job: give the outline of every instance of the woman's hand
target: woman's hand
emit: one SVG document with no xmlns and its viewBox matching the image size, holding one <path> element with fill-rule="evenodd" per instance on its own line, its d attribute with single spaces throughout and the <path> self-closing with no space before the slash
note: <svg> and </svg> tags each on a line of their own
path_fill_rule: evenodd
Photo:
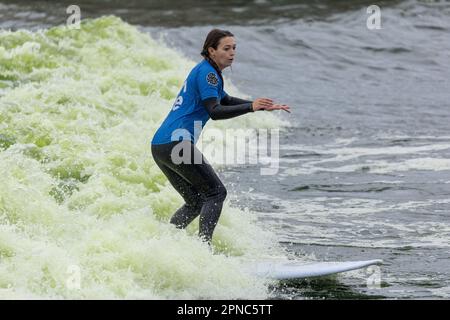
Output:
<svg viewBox="0 0 450 320">
<path fill-rule="evenodd" d="M 267 111 L 279 110 L 283 110 L 289 113 L 290 113 L 290 107 L 287 105 L 285 105 L 275 104 L 270 107 L 263 109 Z"/>
<path fill-rule="evenodd" d="M 288 105 L 273 104 L 273 100 L 268 98 L 258 98 L 253 102 L 252 106 L 254 111 L 261 110 L 273 111 L 274 110 L 283 110 L 290 113 L 290 109 Z"/>
<path fill-rule="evenodd" d="M 273 106 L 273 100 L 268 98 L 259 98 L 255 100 L 252 102 L 253 111 L 264 110 L 269 107 Z"/>
</svg>

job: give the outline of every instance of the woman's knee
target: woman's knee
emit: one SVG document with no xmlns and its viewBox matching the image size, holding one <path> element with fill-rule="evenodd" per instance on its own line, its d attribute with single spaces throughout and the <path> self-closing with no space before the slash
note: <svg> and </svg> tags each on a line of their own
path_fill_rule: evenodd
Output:
<svg viewBox="0 0 450 320">
<path fill-rule="evenodd" d="M 221 201 L 224 201 L 226 199 L 227 195 L 227 190 L 224 185 L 222 185 L 219 191 L 219 199 L 220 197 Z"/>
<path fill-rule="evenodd" d="M 207 191 L 204 196 L 204 200 L 206 201 L 213 200 L 217 202 L 223 202 L 226 198 L 227 194 L 227 190 L 223 184 L 221 183 Z"/>
</svg>

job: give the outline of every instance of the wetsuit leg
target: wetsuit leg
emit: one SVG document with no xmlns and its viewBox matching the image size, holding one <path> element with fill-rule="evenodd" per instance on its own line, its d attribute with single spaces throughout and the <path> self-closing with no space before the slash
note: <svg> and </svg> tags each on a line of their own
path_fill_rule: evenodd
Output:
<svg viewBox="0 0 450 320">
<path fill-rule="evenodd" d="M 182 207 L 176 212 L 171 221 L 181 227 L 185 227 L 200 213 L 199 236 L 204 240 L 210 243 L 215 228 L 219 219 L 224 201 L 226 197 L 227 192 L 225 187 L 211 166 L 191 141 L 182 141 L 159 145 L 152 145 L 152 153 L 158 165 L 174 187 L 183 197 L 186 201 L 187 209 Z M 171 156 L 173 147 L 178 144 L 182 144 L 180 156 L 186 151 L 190 152 L 190 161 L 179 163 L 173 162 Z"/>
<path fill-rule="evenodd" d="M 203 203 L 203 201 L 199 192 L 181 176 L 164 163 L 159 160 L 155 156 L 155 161 L 160 169 L 168 179 L 172 185 L 183 198 L 185 202 L 185 204 L 177 210 L 169 222 L 173 224 L 178 228 L 183 229 L 187 227 L 200 213 Z"/>
<path fill-rule="evenodd" d="M 170 220 L 170 222 L 180 229 L 184 229 L 199 215 L 203 205 L 203 201 L 199 192 L 188 182 L 180 175 L 166 164 L 165 158 L 165 154 L 167 151 L 165 147 L 152 147 L 153 158 L 158 166 L 178 193 L 183 197 L 185 204 L 177 210 Z"/>
</svg>

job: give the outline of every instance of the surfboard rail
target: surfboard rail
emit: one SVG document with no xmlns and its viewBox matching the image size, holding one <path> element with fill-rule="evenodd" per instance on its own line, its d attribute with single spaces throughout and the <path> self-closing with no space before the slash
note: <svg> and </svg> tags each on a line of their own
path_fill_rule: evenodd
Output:
<svg viewBox="0 0 450 320">
<path fill-rule="evenodd" d="M 283 261 L 264 261 L 256 263 L 253 267 L 251 273 L 260 277 L 282 280 L 302 278 L 325 276 L 327 275 L 350 271 L 367 267 L 374 265 L 379 265 L 384 262 L 380 259 L 376 259 L 372 260 L 354 261 L 332 262 L 308 262 L 291 260 Z"/>
</svg>

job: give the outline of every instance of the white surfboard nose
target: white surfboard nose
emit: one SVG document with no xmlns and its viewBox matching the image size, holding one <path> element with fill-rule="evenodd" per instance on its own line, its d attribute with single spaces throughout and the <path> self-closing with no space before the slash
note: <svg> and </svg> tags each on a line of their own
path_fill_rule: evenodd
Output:
<svg viewBox="0 0 450 320">
<path fill-rule="evenodd" d="M 322 276 L 349 271 L 364 268 L 373 265 L 378 265 L 383 263 L 383 260 L 379 259 L 375 259 L 373 260 L 355 261 L 333 262 L 312 262 L 308 263 L 303 261 L 266 261 L 256 263 L 251 269 L 251 273 L 257 276 L 273 279 L 281 280 L 301 278 L 314 277 Z"/>
</svg>

